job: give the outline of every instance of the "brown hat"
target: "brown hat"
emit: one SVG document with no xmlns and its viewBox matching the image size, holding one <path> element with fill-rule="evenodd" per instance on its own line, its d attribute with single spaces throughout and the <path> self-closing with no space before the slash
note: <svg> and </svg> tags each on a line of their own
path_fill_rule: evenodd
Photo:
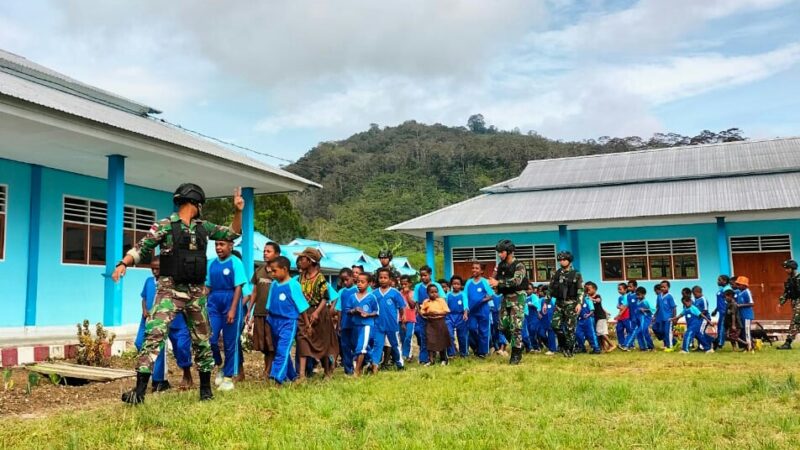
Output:
<svg viewBox="0 0 800 450">
<path fill-rule="evenodd" d="M 301 257 L 306 257 L 314 263 L 319 264 L 322 257 L 320 250 L 311 247 L 307 247 L 301 252 L 295 252 L 294 255 Z"/>
<path fill-rule="evenodd" d="M 735 282 L 738 284 L 743 285 L 749 287 L 749 278 L 747 277 L 741 276 L 737 277 L 737 278 Z"/>
</svg>

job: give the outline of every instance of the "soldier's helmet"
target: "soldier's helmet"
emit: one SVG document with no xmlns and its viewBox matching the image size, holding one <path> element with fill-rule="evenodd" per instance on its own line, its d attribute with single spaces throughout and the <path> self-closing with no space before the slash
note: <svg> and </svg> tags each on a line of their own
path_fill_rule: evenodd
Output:
<svg viewBox="0 0 800 450">
<path fill-rule="evenodd" d="M 505 239 L 500 241 L 499 241 L 497 245 L 496 246 L 496 250 L 498 253 L 504 251 L 508 252 L 509 253 L 514 253 L 515 249 L 515 246 L 512 241 L 508 240 L 509 239 Z"/>
<path fill-rule="evenodd" d="M 560 251 L 557 256 L 557 260 L 561 261 L 562 260 L 566 260 L 570 262 L 574 261 L 573 260 L 573 256 L 571 252 L 567 251 Z"/>
<path fill-rule="evenodd" d="M 184 183 L 179 186 L 174 193 L 173 198 L 173 203 L 176 205 L 180 205 L 186 203 L 191 203 L 198 207 L 204 205 L 206 198 L 203 189 L 198 185 L 191 183 Z"/>
<path fill-rule="evenodd" d="M 391 250 L 387 249 L 381 249 L 379 253 L 378 254 L 378 259 L 387 258 L 391 260 L 393 258 L 393 254 Z"/>
<path fill-rule="evenodd" d="M 798 262 L 792 259 L 788 260 L 784 261 L 783 266 L 784 268 L 788 268 L 793 270 L 797 270 L 798 268 Z"/>
</svg>

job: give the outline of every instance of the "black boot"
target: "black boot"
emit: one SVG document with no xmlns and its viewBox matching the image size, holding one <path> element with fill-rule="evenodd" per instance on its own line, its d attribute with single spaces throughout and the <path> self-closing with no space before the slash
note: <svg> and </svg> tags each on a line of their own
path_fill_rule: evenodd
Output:
<svg viewBox="0 0 800 450">
<path fill-rule="evenodd" d="M 144 402 L 145 396 L 150 378 L 150 374 L 146 373 L 137 372 L 137 380 L 135 389 L 127 392 L 123 393 L 121 397 L 122 401 L 131 404 L 139 404 Z"/>
<path fill-rule="evenodd" d="M 792 344 L 793 339 L 789 337 L 787 337 L 786 340 L 783 345 L 782 345 L 776 348 L 779 350 L 791 350 L 792 348 L 791 344 Z"/>
<path fill-rule="evenodd" d="M 521 363 L 522 356 L 523 350 L 522 348 L 512 347 L 512 352 L 510 358 L 510 364 L 513 365 L 517 365 Z"/>
<path fill-rule="evenodd" d="M 213 399 L 213 395 L 211 387 L 211 372 L 203 372 L 199 372 L 200 388 L 200 400 L 202 401 L 209 400 Z"/>
<path fill-rule="evenodd" d="M 158 382 L 154 382 L 152 388 L 152 392 L 156 393 L 157 392 L 163 392 L 168 390 L 172 388 L 168 380 L 163 380 L 165 381 Z"/>
</svg>

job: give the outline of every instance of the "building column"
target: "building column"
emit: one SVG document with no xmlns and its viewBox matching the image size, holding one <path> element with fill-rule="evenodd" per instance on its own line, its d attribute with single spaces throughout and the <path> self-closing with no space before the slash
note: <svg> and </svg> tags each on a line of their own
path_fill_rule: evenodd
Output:
<svg viewBox="0 0 800 450">
<path fill-rule="evenodd" d="M 435 255 L 434 238 L 434 234 L 431 230 L 426 233 L 426 263 L 432 270 L 431 278 L 435 280 Z"/>
<path fill-rule="evenodd" d="M 30 215 L 28 235 L 29 239 L 28 246 L 28 260 L 26 294 L 24 326 L 35 326 L 37 308 L 39 269 L 41 210 L 42 172 L 42 167 L 37 165 L 32 165 L 31 175 L 30 196 Z"/>
<path fill-rule="evenodd" d="M 558 234 L 559 240 L 558 247 L 557 251 L 569 251 L 570 246 L 569 245 L 569 241 L 567 225 L 558 225 Z"/>
<path fill-rule="evenodd" d="M 245 204 L 242 219 L 242 236 L 241 243 L 243 262 L 248 281 L 251 279 L 254 271 L 254 220 L 255 200 L 253 188 L 248 187 L 242 189 L 242 194 Z"/>
<path fill-rule="evenodd" d="M 104 306 L 103 323 L 107 326 L 117 326 L 122 324 L 123 280 L 116 283 L 110 277 L 114 270 L 117 263 L 121 260 L 123 247 L 124 208 L 125 168 L 125 157 L 121 155 L 108 155 L 107 184 L 106 248 L 105 256 L 106 260 L 106 274 L 104 290 Z"/>
<path fill-rule="evenodd" d="M 728 235 L 726 223 L 724 217 L 716 217 L 717 244 L 718 248 L 718 256 L 720 268 L 720 274 L 731 275 L 731 263 L 728 248 Z"/>
<path fill-rule="evenodd" d="M 450 240 L 450 236 L 443 236 L 444 248 L 444 278 L 448 280 L 448 282 L 453 275 L 452 260 L 452 253 Z"/>
</svg>

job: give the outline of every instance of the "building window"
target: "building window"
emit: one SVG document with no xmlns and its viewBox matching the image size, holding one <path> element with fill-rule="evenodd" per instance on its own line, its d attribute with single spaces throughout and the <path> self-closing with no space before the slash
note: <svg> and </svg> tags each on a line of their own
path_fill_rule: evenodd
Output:
<svg viewBox="0 0 800 450">
<path fill-rule="evenodd" d="M 0 260 L 5 260 L 5 247 L 7 206 L 7 193 L 8 187 L 5 185 L 0 185 Z"/>
<path fill-rule="evenodd" d="M 453 262 L 471 262 L 475 261 L 482 262 L 496 262 L 496 252 L 494 247 L 476 247 L 474 248 L 453 248 L 451 252 Z"/>
<path fill-rule="evenodd" d="M 780 252 L 791 251 L 791 241 L 789 235 L 766 235 L 762 236 L 739 236 L 730 238 L 731 253 L 753 253 Z"/>
<path fill-rule="evenodd" d="M 72 197 L 65 197 L 63 205 L 63 243 L 62 262 L 76 264 L 105 265 L 107 212 L 107 204 L 101 201 L 84 199 Z M 144 235 L 155 220 L 155 210 L 125 206 L 123 222 L 123 251 L 130 249 L 135 239 Z"/>
<path fill-rule="evenodd" d="M 608 242 L 600 244 L 600 254 L 603 281 L 621 281 L 633 279 L 641 280 L 684 279 L 698 279 L 698 271 L 696 241 L 692 239 L 676 239 L 670 240 Z"/>
<path fill-rule="evenodd" d="M 515 256 L 517 259 L 523 262 L 528 270 L 528 277 L 529 281 L 538 283 L 549 282 L 555 272 L 557 267 L 555 245 L 551 244 L 545 244 L 543 245 L 526 245 L 516 247 Z"/>
</svg>

